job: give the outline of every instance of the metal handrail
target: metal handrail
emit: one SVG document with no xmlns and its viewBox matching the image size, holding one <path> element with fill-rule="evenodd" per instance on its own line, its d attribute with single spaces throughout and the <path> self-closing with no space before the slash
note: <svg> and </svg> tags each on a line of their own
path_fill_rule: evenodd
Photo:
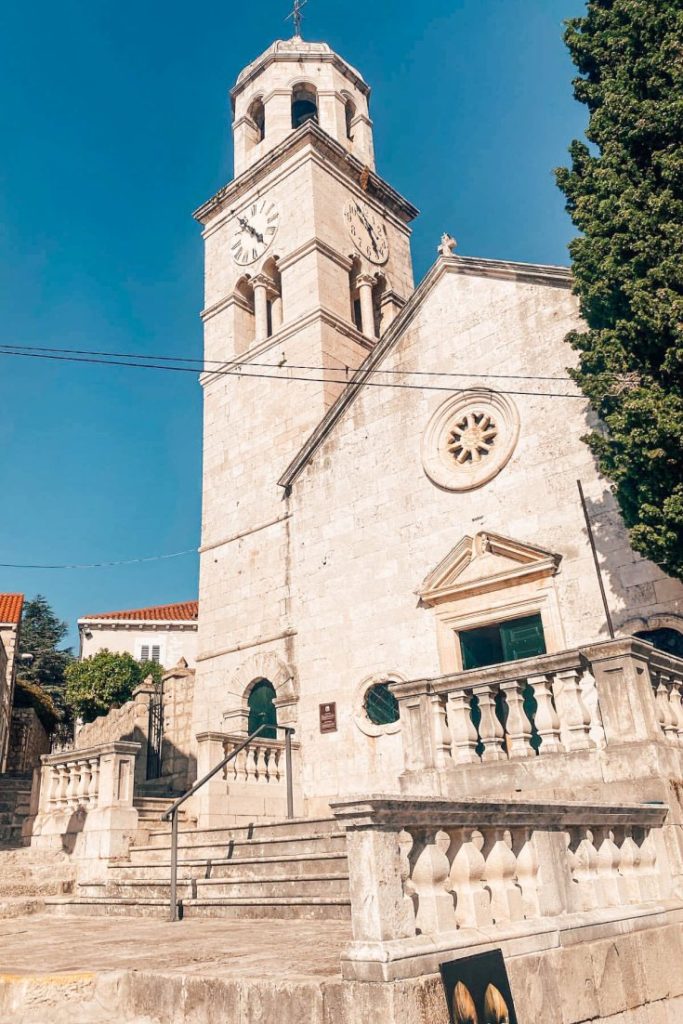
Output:
<svg viewBox="0 0 683 1024">
<path fill-rule="evenodd" d="M 193 785 L 187 792 L 176 800 L 161 816 L 161 820 L 171 820 L 171 840 L 170 921 L 178 921 L 177 882 L 178 852 L 178 810 L 182 804 L 240 753 L 249 743 L 266 729 L 273 729 L 285 732 L 285 751 L 287 798 L 287 819 L 293 818 L 293 791 L 291 738 L 295 731 L 292 727 L 263 723 L 200 780 Z"/>
</svg>

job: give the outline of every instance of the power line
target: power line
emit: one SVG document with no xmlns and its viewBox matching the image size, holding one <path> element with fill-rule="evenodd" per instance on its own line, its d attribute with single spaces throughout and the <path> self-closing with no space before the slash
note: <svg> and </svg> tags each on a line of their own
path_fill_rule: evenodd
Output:
<svg viewBox="0 0 683 1024">
<path fill-rule="evenodd" d="M 0 355 L 68 362 L 158 370 L 173 372 L 197 373 L 198 368 L 129 360 L 122 360 L 71 355 L 60 355 L 0 347 Z M 332 384 L 347 384 L 353 382 L 353 377 L 347 376 L 341 380 L 319 377 L 291 375 L 256 373 L 242 369 L 242 364 L 230 370 L 214 370 L 206 371 L 218 376 L 227 376 L 281 381 Z M 469 390 L 469 388 L 456 388 L 437 385 L 370 381 L 365 379 L 362 386 L 410 390 L 446 392 L 451 394 Z M 585 396 L 581 395 L 556 392 L 539 392 L 496 388 L 496 393 L 519 396 L 567 398 L 586 401 Z M 342 368 L 327 368 L 324 372 L 345 373 Z M 282 368 L 275 365 L 264 364 L 276 371 Z"/>
<path fill-rule="evenodd" d="M 141 360 L 160 362 L 198 364 L 197 372 L 216 372 L 206 368 L 208 363 L 223 367 L 227 361 L 193 357 L 186 357 L 130 352 L 119 352 L 23 345 L 7 343 L 0 343 L 0 350 L 9 350 L 13 353 L 29 352 L 34 353 L 51 353 Z M 506 374 L 466 372 L 372 368 L 365 372 L 376 374 L 380 373 L 388 375 L 441 377 L 446 378 L 466 378 L 518 380 L 534 380 L 572 383 L 571 378 L 565 375 Z M 249 360 L 242 362 L 234 362 L 235 367 L 250 366 L 274 369 L 281 369 L 280 365 Z M 329 367 L 306 364 L 295 364 L 287 362 L 283 367 L 302 370 L 329 371 Z M 625 379 L 629 376 L 608 371 L 602 375 L 619 379 Z M 346 372 L 340 368 L 336 368 L 336 372 Z"/>
<path fill-rule="evenodd" d="M 23 569 L 56 570 L 78 570 L 129 565 L 176 558 L 197 553 L 197 547 L 172 553 L 115 561 L 109 561 L 97 563 L 79 564 L 34 564 L 0 563 L 0 567 L 4 568 Z"/>
</svg>

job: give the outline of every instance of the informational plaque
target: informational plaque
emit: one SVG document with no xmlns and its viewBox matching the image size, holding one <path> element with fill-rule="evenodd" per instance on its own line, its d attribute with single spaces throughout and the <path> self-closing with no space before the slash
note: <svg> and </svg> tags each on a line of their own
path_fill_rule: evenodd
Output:
<svg viewBox="0 0 683 1024">
<path fill-rule="evenodd" d="M 451 1024 L 518 1024 L 502 951 L 497 949 L 483 953 L 443 963 L 440 968 Z"/>
<path fill-rule="evenodd" d="M 323 734 L 337 731 L 337 722 L 336 703 L 331 703 L 319 704 L 320 726 L 320 732 Z"/>
</svg>

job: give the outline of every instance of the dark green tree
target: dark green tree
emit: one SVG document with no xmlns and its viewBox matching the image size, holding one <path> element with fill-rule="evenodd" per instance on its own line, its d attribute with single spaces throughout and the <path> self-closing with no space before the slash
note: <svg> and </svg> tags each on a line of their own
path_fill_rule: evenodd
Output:
<svg viewBox="0 0 683 1024">
<path fill-rule="evenodd" d="M 65 671 L 72 659 L 71 649 L 60 647 L 68 631 L 68 625 L 59 619 L 44 596 L 37 595 L 32 599 L 25 602 L 22 616 L 17 665 L 17 680 L 39 688 L 50 697 L 56 708 L 60 711 L 64 709 Z"/>
<path fill-rule="evenodd" d="M 88 722 L 116 707 L 120 707 L 130 699 L 134 691 L 149 675 L 154 683 L 160 682 L 164 669 L 155 662 L 138 662 L 128 653 L 113 653 L 107 650 L 102 650 L 90 658 L 80 661 L 72 661 L 66 669 L 66 702 L 74 717 L 79 717 Z"/>
<path fill-rule="evenodd" d="M 683 0 L 588 0 L 586 16 L 568 21 L 565 39 L 580 74 L 574 81 L 574 96 L 589 109 L 588 144 L 575 140 L 570 146 L 571 168 L 557 170 L 557 182 L 567 198 L 567 210 L 582 234 L 569 244 L 576 290 L 587 330 L 570 333 L 568 340 L 580 353 L 579 368 L 571 373 L 601 419 L 601 426 L 586 437 L 603 473 L 610 479 L 635 549 L 672 575 L 683 579 L 683 200 Z"/>
</svg>

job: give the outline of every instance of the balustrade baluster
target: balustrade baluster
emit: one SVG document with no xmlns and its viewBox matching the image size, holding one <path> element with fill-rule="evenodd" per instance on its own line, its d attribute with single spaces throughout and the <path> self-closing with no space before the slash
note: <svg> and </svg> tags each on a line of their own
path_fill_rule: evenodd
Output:
<svg viewBox="0 0 683 1024">
<path fill-rule="evenodd" d="M 670 712 L 674 727 L 674 731 L 672 735 L 672 740 L 675 739 L 679 744 L 683 744 L 683 706 L 681 698 L 681 679 L 670 677 L 667 687 L 668 692 Z"/>
<path fill-rule="evenodd" d="M 55 810 L 59 802 L 59 794 L 61 778 L 58 767 L 51 764 L 48 769 L 48 777 L 47 804 L 48 810 Z"/>
<path fill-rule="evenodd" d="M 261 746 L 259 742 L 253 741 L 247 749 L 247 763 L 246 765 L 247 779 L 255 782 L 259 782 L 260 770 Z"/>
<path fill-rule="evenodd" d="M 67 807 L 67 794 L 69 782 L 69 771 L 66 762 L 57 766 L 57 770 L 59 774 L 59 782 L 57 792 L 56 805 L 61 809 Z"/>
<path fill-rule="evenodd" d="M 640 902 L 641 896 L 639 878 L 641 859 L 641 852 L 631 833 L 631 829 L 627 829 L 621 844 L 620 872 L 623 880 L 623 890 L 627 902 L 632 903 Z"/>
<path fill-rule="evenodd" d="M 446 852 L 450 845 L 450 837 L 442 831 L 434 832 L 421 831 L 413 836 L 415 840 L 413 866 L 410 879 L 418 901 L 416 920 L 417 929 L 423 933 L 435 933 L 452 930 L 457 927 L 453 897 L 447 889 L 450 870 L 450 865 Z"/>
<path fill-rule="evenodd" d="M 539 864 L 535 846 L 532 840 L 532 829 L 526 829 L 517 837 L 520 847 L 516 859 L 516 879 L 522 895 L 523 912 L 525 919 L 532 919 L 540 916 L 540 907 L 538 890 L 539 884 L 538 876 L 539 872 Z"/>
<path fill-rule="evenodd" d="M 79 766 L 78 761 L 70 761 L 67 766 L 68 774 L 67 797 L 67 804 L 69 808 L 74 809 L 78 808 L 78 797 L 80 777 Z"/>
<path fill-rule="evenodd" d="M 575 896 L 578 910 L 589 910 L 601 906 L 599 888 L 597 884 L 597 870 L 598 854 L 594 841 L 593 832 L 589 829 L 579 827 L 571 829 L 571 844 L 574 848 L 573 855 L 570 859 L 573 880 L 576 884 Z"/>
<path fill-rule="evenodd" d="M 90 771 L 88 759 L 84 759 L 78 762 L 79 780 L 77 792 L 77 804 L 85 807 L 88 803 L 88 797 L 90 778 Z"/>
<path fill-rule="evenodd" d="M 537 705 L 537 709 L 534 718 L 535 726 L 541 740 L 539 753 L 542 755 L 554 752 L 562 752 L 564 748 L 560 738 L 560 724 L 558 715 L 553 703 L 549 675 L 543 674 L 528 677 L 527 682 L 532 687 Z"/>
<path fill-rule="evenodd" d="M 651 829 L 646 833 L 641 829 L 641 838 L 639 843 L 640 855 L 640 861 L 638 875 L 638 881 L 642 900 L 646 902 L 650 900 L 658 899 L 661 895 L 661 886 L 657 869 L 657 853 Z"/>
<path fill-rule="evenodd" d="M 506 755 L 502 749 L 502 741 L 504 737 L 504 730 L 495 712 L 494 689 L 490 684 L 480 684 L 473 687 L 473 693 L 478 699 L 481 716 L 479 726 L 479 736 L 484 748 L 482 755 L 482 761 L 494 761 L 503 759 Z"/>
<path fill-rule="evenodd" d="M 434 735 L 434 746 L 435 766 L 439 769 L 446 767 L 451 762 L 451 745 L 446 718 L 446 709 L 444 698 L 439 694 L 431 694 L 429 698 L 431 706 Z"/>
<path fill-rule="evenodd" d="M 456 899 L 455 912 L 456 922 L 460 928 L 477 928 L 490 926 L 493 922 L 491 911 L 491 897 L 482 880 L 485 871 L 486 863 L 481 851 L 484 844 L 484 837 L 478 830 L 458 829 L 451 834 L 451 845 L 456 851 L 452 861 L 448 884 Z"/>
<path fill-rule="evenodd" d="M 491 912 L 495 923 L 514 921 L 523 919 L 524 915 L 521 890 L 515 883 L 517 861 L 512 849 L 512 841 L 509 831 L 494 829 L 492 835 L 493 842 L 487 857 L 484 876 L 484 881 L 491 894 Z"/>
<path fill-rule="evenodd" d="M 471 717 L 471 695 L 462 689 L 448 692 L 448 727 L 451 739 L 451 756 L 454 761 L 461 764 L 477 762 L 480 760 L 476 750 L 478 739 L 478 734 Z"/>
<path fill-rule="evenodd" d="M 669 701 L 669 695 L 667 687 L 668 677 L 658 672 L 656 679 L 655 697 L 657 716 L 660 726 L 667 740 L 678 743 L 677 731 L 675 726 L 672 710 Z"/>
<path fill-rule="evenodd" d="M 99 793 L 99 786 L 100 764 L 99 757 L 89 758 L 90 774 L 90 778 L 88 790 L 88 804 L 92 807 L 97 806 Z"/>
<path fill-rule="evenodd" d="M 622 895 L 623 881 L 619 874 L 619 868 L 621 860 L 621 851 L 615 842 L 613 832 L 609 829 L 605 828 L 600 830 L 602 841 L 596 840 L 596 846 L 598 846 L 597 869 L 598 885 L 601 891 L 601 906 L 619 906 L 625 901 Z"/>
<path fill-rule="evenodd" d="M 532 729 L 531 724 L 524 710 L 524 702 L 522 692 L 525 680 L 512 680 L 501 683 L 501 689 L 505 695 L 508 708 L 508 715 L 506 723 L 506 744 L 509 757 L 527 757 L 533 755 L 534 751 L 530 743 L 532 735 Z"/>
<path fill-rule="evenodd" d="M 556 706 L 560 722 L 560 727 L 565 748 L 570 751 L 585 749 L 596 745 L 590 736 L 591 715 L 583 700 L 581 688 L 581 674 L 575 667 L 567 670 L 558 671 L 555 676 L 554 691 Z"/>
</svg>

